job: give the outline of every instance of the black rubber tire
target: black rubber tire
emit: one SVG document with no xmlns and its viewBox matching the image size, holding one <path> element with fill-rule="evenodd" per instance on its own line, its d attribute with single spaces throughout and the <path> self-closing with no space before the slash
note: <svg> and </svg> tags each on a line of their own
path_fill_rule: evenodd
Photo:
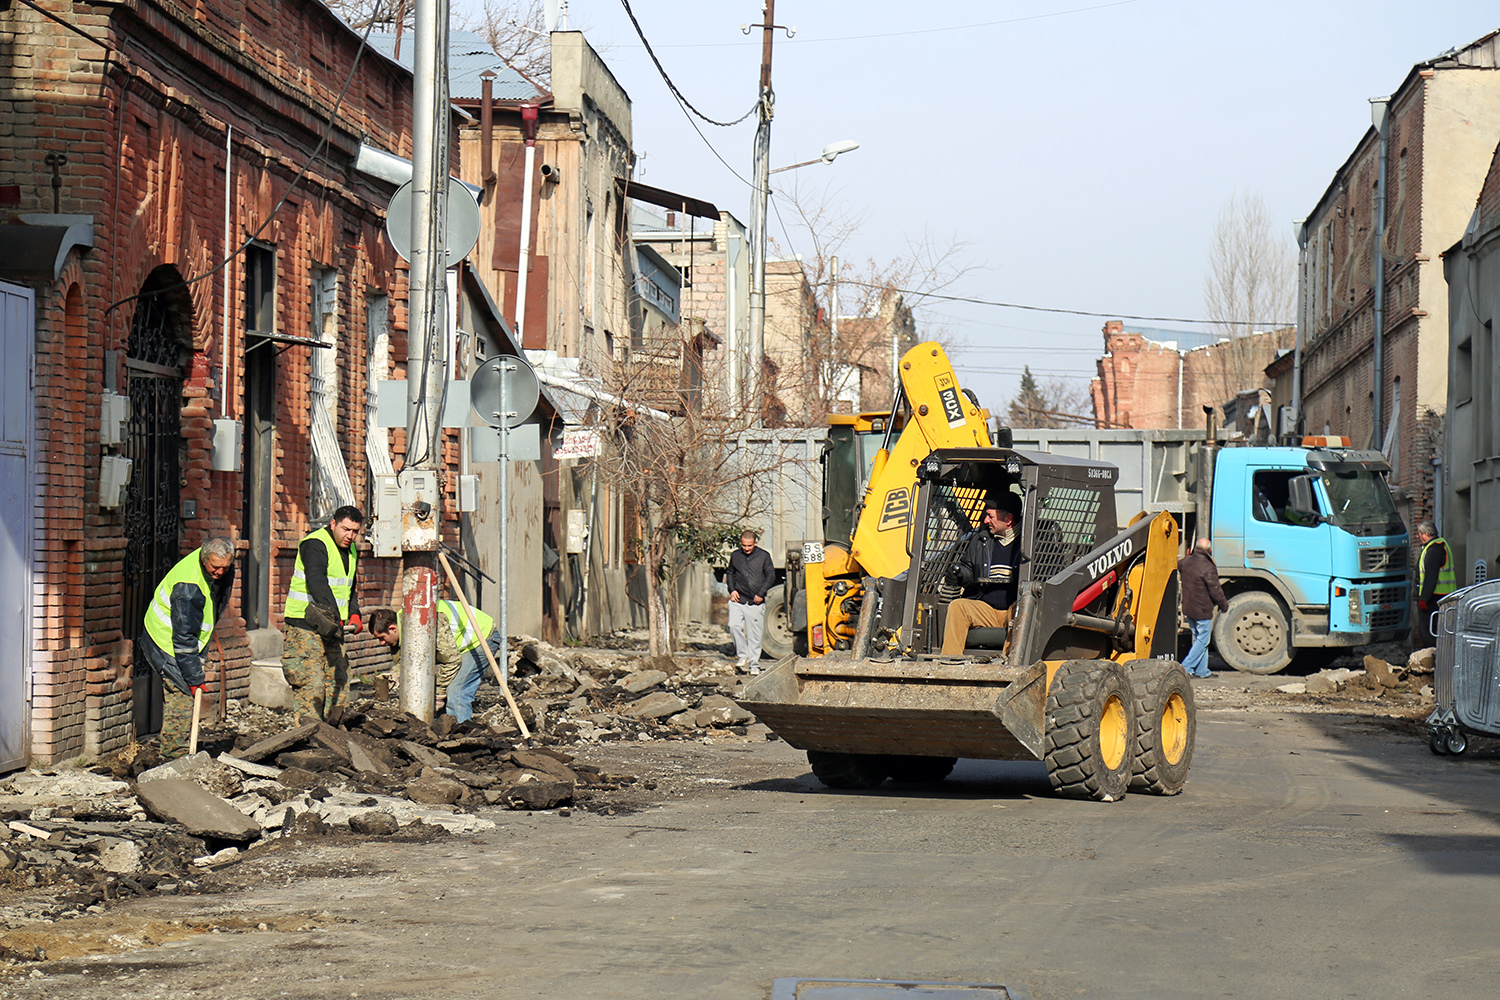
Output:
<svg viewBox="0 0 1500 1000">
<path fill-rule="evenodd" d="M 957 757 L 939 757 L 900 755 L 889 755 L 886 760 L 886 768 L 892 780 L 899 783 L 923 785 L 934 785 L 943 782 L 952 771 L 957 762 Z"/>
<path fill-rule="evenodd" d="M 1189 773 L 1196 739 L 1196 715 L 1191 681 L 1179 662 L 1161 660 L 1135 660 L 1125 666 L 1136 699 L 1134 759 L 1130 784 L 1131 790 L 1161 795 L 1175 795 L 1182 791 Z"/>
<path fill-rule="evenodd" d="M 786 591 L 784 585 L 776 585 L 771 588 L 766 597 L 762 650 L 763 654 L 778 660 L 792 653 L 794 648 L 794 635 L 790 625 L 789 607 L 785 598 Z"/>
<path fill-rule="evenodd" d="M 1126 671 L 1120 664 L 1105 660 L 1077 660 L 1065 662 L 1056 673 L 1047 692 L 1043 758 L 1051 786 L 1061 797 L 1110 801 L 1122 799 L 1128 790 L 1134 761 L 1133 740 L 1135 701 Z"/>
<path fill-rule="evenodd" d="M 1445 734 L 1445 751 L 1451 755 L 1460 755 L 1465 753 L 1468 748 L 1467 735 L 1460 729 L 1453 727 Z"/>
<path fill-rule="evenodd" d="M 1257 591 L 1246 591 L 1229 598 L 1227 611 L 1217 616 L 1212 629 L 1213 646 L 1220 658 L 1230 667 L 1238 671 L 1261 675 L 1276 674 L 1291 662 L 1290 630 L 1287 614 L 1278 600 L 1272 595 Z"/>
<path fill-rule="evenodd" d="M 879 787 L 887 777 L 887 759 L 881 755 L 858 754 L 808 750 L 807 755 L 813 775 L 826 786 L 837 789 L 856 789 L 867 790 Z"/>
</svg>

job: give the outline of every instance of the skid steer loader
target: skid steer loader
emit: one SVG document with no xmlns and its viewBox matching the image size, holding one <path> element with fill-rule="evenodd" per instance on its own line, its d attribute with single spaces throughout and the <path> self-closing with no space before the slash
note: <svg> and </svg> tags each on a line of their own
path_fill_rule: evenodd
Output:
<svg viewBox="0 0 1500 1000">
<path fill-rule="evenodd" d="M 893 525 L 888 514 L 874 524 L 904 534 L 905 565 L 891 576 L 861 578 L 848 610 L 854 626 L 849 648 L 814 657 L 787 656 L 745 690 L 741 703 L 789 744 L 807 752 L 814 775 L 833 788 L 874 788 L 886 780 L 929 782 L 945 779 L 959 757 L 1043 760 L 1052 787 L 1062 796 L 1116 801 L 1132 788 L 1165 795 L 1181 792 L 1190 768 L 1196 729 L 1191 683 L 1176 661 L 1178 527 L 1171 515 L 1141 516 L 1117 533 L 1114 489 L 1118 468 L 1108 463 L 991 446 L 934 449 L 916 462 L 912 515 Z M 980 530 L 985 497 L 1010 490 L 1022 500 L 1019 592 L 1008 628 L 969 630 L 962 657 L 939 655 L 952 589 L 944 583 L 971 532 Z M 860 530 L 884 512 L 873 504 L 862 511 Z M 805 557 L 815 563 L 821 554 L 811 545 Z"/>
</svg>

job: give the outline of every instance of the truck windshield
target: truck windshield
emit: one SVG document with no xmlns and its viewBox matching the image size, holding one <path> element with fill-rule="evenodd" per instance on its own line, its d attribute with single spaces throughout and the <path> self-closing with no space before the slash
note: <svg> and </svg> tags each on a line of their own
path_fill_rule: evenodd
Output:
<svg viewBox="0 0 1500 1000">
<path fill-rule="evenodd" d="M 1364 468 L 1331 466 L 1320 470 L 1320 476 L 1331 507 L 1330 518 L 1336 524 L 1358 535 L 1372 535 L 1396 533 L 1404 529 L 1382 475 Z"/>
</svg>

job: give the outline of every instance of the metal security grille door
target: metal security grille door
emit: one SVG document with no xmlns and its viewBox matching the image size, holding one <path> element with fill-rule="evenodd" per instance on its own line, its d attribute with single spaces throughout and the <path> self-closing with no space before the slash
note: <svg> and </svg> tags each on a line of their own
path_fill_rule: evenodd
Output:
<svg viewBox="0 0 1500 1000">
<path fill-rule="evenodd" d="M 181 556 L 179 536 L 180 486 L 180 412 L 182 403 L 181 350 L 174 311 L 164 295 L 150 295 L 138 301 L 127 349 L 127 371 L 130 412 L 123 454 L 133 462 L 124 509 L 124 531 L 127 538 L 123 567 L 122 630 L 127 637 L 139 636 L 155 587 Z M 138 737 L 160 730 L 162 698 L 161 682 L 138 657 L 133 671 L 133 711 Z"/>
<path fill-rule="evenodd" d="M 0 355 L 6 362 L 0 369 L 0 771 L 25 765 L 27 744 L 26 683 L 32 653 L 30 641 L 34 511 L 34 476 L 31 453 L 34 404 L 31 388 L 34 303 L 32 290 L 0 282 Z"/>
</svg>

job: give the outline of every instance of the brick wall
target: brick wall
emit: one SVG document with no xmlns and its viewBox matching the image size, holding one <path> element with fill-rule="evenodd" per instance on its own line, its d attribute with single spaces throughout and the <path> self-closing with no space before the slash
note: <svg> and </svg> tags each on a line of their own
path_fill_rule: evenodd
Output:
<svg viewBox="0 0 1500 1000">
<path fill-rule="evenodd" d="M 122 620 L 123 565 L 128 529 L 121 512 L 99 508 L 100 416 L 100 390 L 128 386 L 125 358 L 135 304 L 109 306 L 138 292 L 152 275 L 178 280 L 209 274 L 223 253 L 225 136 L 232 127 L 233 239 L 237 243 L 253 234 L 276 251 L 277 332 L 309 336 L 312 268 L 338 271 L 338 434 L 359 504 L 369 496 L 365 456 L 366 294 L 379 291 L 392 302 L 391 357 L 405 358 L 405 272 L 384 238 L 381 218 L 391 190 L 349 170 L 353 135 L 409 155 L 410 76 L 366 51 L 340 108 L 331 143 L 279 209 L 278 202 L 310 155 L 352 67 L 359 40 L 319 5 L 248 0 L 189 6 L 146 0 L 129 5 L 48 0 L 42 6 L 107 43 L 110 53 L 19 4 L 0 14 L 0 45 L 9 55 L 0 101 L 0 183 L 21 186 L 21 213 L 52 212 L 51 170 L 42 161 L 49 151 L 66 152 L 60 211 L 92 217 L 94 249 L 74 252 L 58 280 L 38 286 L 36 372 L 38 521 L 31 704 L 33 758 L 43 761 L 111 750 L 132 736 L 130 644 L 141 623 Z M 245 339 L 243 262 L 228 268 L 228 371 L 222 371 L 225 289 L 219 272 L 169 295 L 183 363 L 180 451 L 181 499 L 196 503 L 197 516 L 180 522 L 180 551 L 186 553 L 212 534 L 244 535 L 242 474 L 210 471 L 212 419 L 243 416 Z M 296 543 L 310 528 L 309 347 L 290 347 L 277 359 L 273 608 L 279 611 L 291 575 Z M 230 696 L 245 692 L 249 655 L 238 589 L 217 630 Z M 365 558 L 359 596 L 366 607 L 399 600 L 398 563 Z M 217 687 L 219 646 L 210 644 L 210 688 Z M 362 640 L 352 646 L 358 663 L 374 659 Z"/>
</svg>

